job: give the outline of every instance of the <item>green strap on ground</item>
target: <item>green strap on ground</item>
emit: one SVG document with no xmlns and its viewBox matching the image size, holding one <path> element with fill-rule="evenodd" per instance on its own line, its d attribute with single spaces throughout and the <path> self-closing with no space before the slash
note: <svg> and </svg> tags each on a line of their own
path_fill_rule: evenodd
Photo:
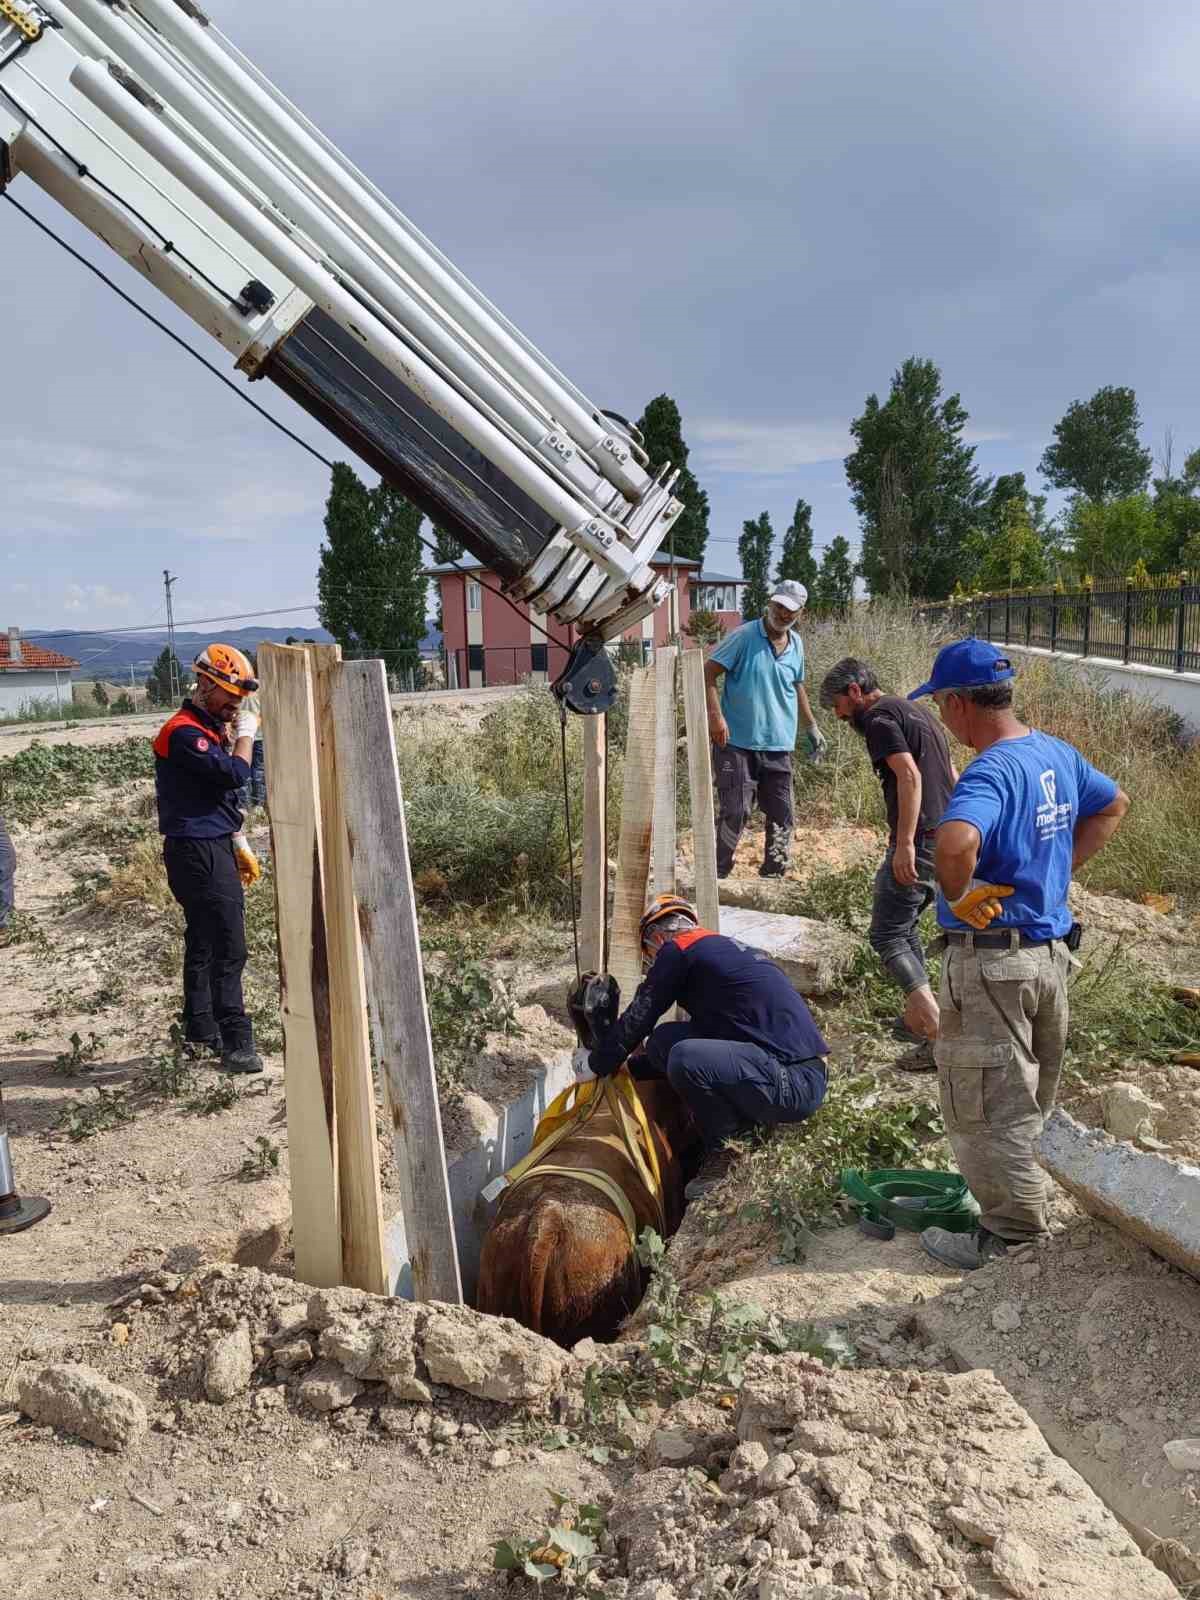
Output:
<svg viewBox="0 0 1200 1600">
<path fill-rule="evenodd" d="M 928 1227 L 940 1227 L 953 1232 L 971 1232 L 977 1227 L 979 1207 L 960 1174 L 919 1169 L 877 1169 L 864 1173 L 845 1171 L 841 1177 L 841 1188 L 865 1216 L 874 1221 L 886 1219 L 899 1228 L 918 1233 Z"/>
</svg>

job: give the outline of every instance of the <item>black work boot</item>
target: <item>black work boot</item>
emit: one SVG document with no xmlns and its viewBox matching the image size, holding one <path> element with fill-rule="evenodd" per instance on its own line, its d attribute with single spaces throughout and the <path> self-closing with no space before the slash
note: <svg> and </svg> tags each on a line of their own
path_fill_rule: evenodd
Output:
<svg viewBox="0 0 1200 1600">
<path fill-rule="evenodd" d="M 221 1057 L 221 1070 L 234 1074 L 255 1074 L 263 1071 L 263 1063 L 252 1043 L 233 1049 L 223 1049 Z"/>
</svg>

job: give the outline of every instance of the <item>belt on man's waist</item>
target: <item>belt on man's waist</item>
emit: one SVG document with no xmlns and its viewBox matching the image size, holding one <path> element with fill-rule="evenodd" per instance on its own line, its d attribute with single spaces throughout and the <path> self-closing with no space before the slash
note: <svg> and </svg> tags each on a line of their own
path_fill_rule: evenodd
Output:
<svg viewBox="0 0 1200 1600">
<path fill-rule="evenodd" d="M 971 937 L 974 948 L 1011 948 L 1011 937 L 1014 930 L 999 930 L 969 934 L 963 930 L 941 930 L 949 944 L 963 944 Z M 1018 939 L 1020 947 L 1030 947 L 1053 943 L 1053 938 L 1034 937 L 1020 932 Z"/>
</svg>

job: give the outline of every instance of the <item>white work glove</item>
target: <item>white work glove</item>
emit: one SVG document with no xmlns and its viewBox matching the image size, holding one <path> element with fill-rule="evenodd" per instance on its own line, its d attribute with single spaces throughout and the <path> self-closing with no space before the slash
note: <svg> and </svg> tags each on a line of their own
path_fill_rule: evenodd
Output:
<svg viewBox="0 0 1200 1600">
<path fill-rule="evenodd" d="M 249 702 L 244 702 L 239 709 L 235 724 L 235 739 L 248 738 L 253 740 L 258 732 L 260 717 Z"/>
<path fill-rule="evenodd" d="M 582 1046 L 577 1046 L 573 1053 L 572 1060 L 572 1069 L 575 1077 L 579 1082 L 594 1079 L 595 1075 L 590 1066 L 590 1048 Z"/>
<path fill-rule="evenodd" d="M 815 722 L 806 729 L 807 754 L 810 764 L 820 764 L 827 749 L 827 739 Z"/>
<path fill-rule="evenodd" d="M 245 834 L 239 833 L 232 836 L 232 845 L 238 872 L 244 887 L 250 887 L 261 877 L 262 869 L 259 860 L 249 845 Z"/>
</svg>

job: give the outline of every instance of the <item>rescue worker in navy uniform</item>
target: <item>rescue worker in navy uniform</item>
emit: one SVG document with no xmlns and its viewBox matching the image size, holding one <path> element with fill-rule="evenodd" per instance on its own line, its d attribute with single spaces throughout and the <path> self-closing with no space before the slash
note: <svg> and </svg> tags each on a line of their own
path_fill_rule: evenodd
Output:
<svg viewBox="0 0 1200 1600">
<path fill-rule="evenodd" d="M 684 1192 L 690 1201 L 716 1188 L 733 1160 L 724 1141 L 759 1126 L 801 1122 L 813 1114 L 824 1101 L 827 1083 L 826 1062 L 829 1049 L 806 1005 L 784 974 L 761 952 L 699 926 L 697 911 L 689 902 L 669 893 L 653 900 L 641 919 L 640 931 L 646 976 L 624 1013 L 592 1049 L 577 1056 L 578 1073 L 609 1077 L 645 1039 L 644 1061 L 651 1075 L 665 1077 L 688 1106 L 706 1149 L 703 1164 Z M 687 1011 L 690 1021 L 655 1024 L 676 1003 Z"/>
<path fill-rule="evenodd" d="M 261 869 L 246 840 L 236 792 L 248 781 L 258 718 L 249 699 L 258 688 L 249 660 L 232 646 L 213 643 L 195 659 L 196 687 L 154 739 L 158 817 L 169 886 L 185 917 L 183 1030 L 191 1056 L 218 1055 L 224 1071 L 253 1074 L 263 1070 L 243 1001 L 242 976 L 247 954 L 244 921 L 244 889 L 259 878 Z"/>
</svg>

